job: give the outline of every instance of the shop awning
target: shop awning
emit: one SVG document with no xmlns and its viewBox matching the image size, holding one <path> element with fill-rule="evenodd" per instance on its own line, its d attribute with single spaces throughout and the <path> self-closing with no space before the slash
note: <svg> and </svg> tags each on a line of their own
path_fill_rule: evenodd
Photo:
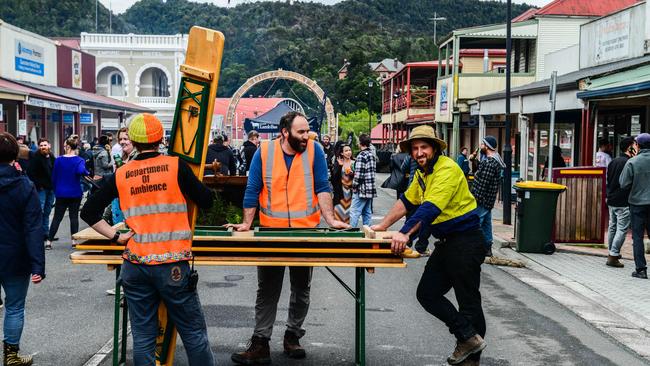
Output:
<svg viewBox="0 0 650 366">
<path fill-rule="evenodd" d="M 31 82 L 19 81 L 18 83 L 26 86 L 32 88 L 74 100 L 83 105 L 83 107 L 115 111 L 119 112 L 124 111 L 134 113 L 154 113 L 155 111 L 138 105 L 122 101 L 116 99 L 87 92 L 82 90 L 51 86 L 32 83 Z"/>
<path fill-rule="evenodd" d="M 23 95 L 22 100 L 28 105 L 29 105 L 51 109 L 75 112 L 80 112 L 80 107 L 77 101 L 63 97 L 34 88 L 11 81 L 6 79 L 0 78 L 0 88 L 14 95 Z"/>
<path fill-rule="evenodd" d="M 633 93 L 650 90 L 650 64 L 637 68 L 620 72 L 599 78 L 587 80 L 588 86 L 582 91 L 577 94 L 577 98 L 586 99 Z"/>
</svg>

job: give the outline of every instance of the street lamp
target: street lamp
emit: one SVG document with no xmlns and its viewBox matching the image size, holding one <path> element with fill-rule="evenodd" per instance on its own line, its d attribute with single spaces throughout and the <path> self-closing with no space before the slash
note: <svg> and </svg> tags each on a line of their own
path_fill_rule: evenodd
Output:
<svg viewBox="0 0 650 366">
<path fill-rule="evenodd" d="M 368 81 L 368 86 L 369 90 L 368 95 L 368 108 L 369 120 L 368 118 L 369 135 L 371 134 L 372 116 L 371 108 L 372 110 L 371 103 L 372 102 L 371 95 L 372 88 L 374 85 L 373 78 L 369 78 Z"/>
</svg>

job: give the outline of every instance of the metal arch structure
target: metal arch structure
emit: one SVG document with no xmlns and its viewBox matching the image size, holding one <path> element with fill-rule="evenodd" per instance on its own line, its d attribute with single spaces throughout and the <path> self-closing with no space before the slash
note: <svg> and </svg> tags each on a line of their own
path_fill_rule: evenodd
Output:
<svg viewBox="0 0 650 366">
<path fill-rule="evenodd" d="M 294 110 L 304 114 L 304 109 L 300 103 L 294 99 L 292 98 L 285 98 L 277 104 L 283 103 L 287 104 L 290 108 Z"/>
<path fill-rule="evenodd" d="M 304 85 L 312 91 L 321 102 L 325 97 L 325 93 L 315 81 L 301 74 L 294 72 L 280 69 L 278 70 L 261 73 L 250 78 L 242 85 L 238 89 L 231 98 L 225 117 L 225 126 L 230 129 L 235 118 L 235 113 L 236 107 L 240 100 L 245 94 L 250 89 L 255 85 L 266 80 L 277 79 L 283 79 L 295 81 Z M 333 106 L 329 98 L 326 98 L 325 105 L 325 110 L 328 126 L 328 131 L 329 135 L 336 139 L 338 128 L 334 112 Z"/>
</svg>

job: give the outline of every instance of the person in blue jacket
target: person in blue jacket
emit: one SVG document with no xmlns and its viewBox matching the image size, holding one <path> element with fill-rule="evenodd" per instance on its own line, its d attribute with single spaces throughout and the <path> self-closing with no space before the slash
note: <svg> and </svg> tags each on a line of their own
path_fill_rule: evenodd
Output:
<svg viewBox="0 0 650 366">
<path fill-rule="evenodd" d="M 42 211 L 38 194 L 34 184 L 13 166 L 18 155 L 19 147 L 14 137 L 6 132 L 0 132 L 0 232 L 2 236 L 0 243 L 0 283 L 5 295 L 5 302 L 3 332 L 3 361 L 5 365 L 27 366 L 32 364 L 32 357 L 18 354 L 20 340 L 24 324 L 25 301 L 30 280 L 36 284 L 45 278 L 45 257 L 43 241 Z"/>
</svg>

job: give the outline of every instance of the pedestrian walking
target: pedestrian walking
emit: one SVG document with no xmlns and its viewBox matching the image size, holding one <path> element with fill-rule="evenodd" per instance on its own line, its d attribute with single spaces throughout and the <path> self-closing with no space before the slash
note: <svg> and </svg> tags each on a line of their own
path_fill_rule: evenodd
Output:
<svg viewBox="0 0 650 366">
<path fill-rule="evenodd" d="M 374 197 L 378 197 L 375 183 L 376 173 L 376 157 L 370 148 L 371 144 L 370 136 L 362 133 L 359 137 L 359 145 L 360 151 L 355 161 L 354 168 L 354 177 L 352 186 L 353 194 L 352 203 L 350 211 L 350 225 L 356 228 L 360 217 L 362 218 L 363 225 L 370 225 L 372 216 L 372 202 Z"/>
<path fill-rule="evenodd" d="M 246 172 L 250 171 L 250 165 L 252 161 L 253 157 L 259 146 L 259 134 L 256 130 L 252 130 L 248 132 L 247 139 L 248 140 L 243 143 L 242 148 L 243 156 L 245 161 L 246 167 Z"/>
<path fill-rule="evenodd" d="M 622 268 L 624 265 L 620 260 L 621 256 L 620 251 L 628 231 L 630 224 L 630 212 L 628 200 L 630 193 L 630 188 L 622 189 L 619 180 L 622 172 L 628 160 L 635 155 L 634 142 L 634 138 L 630 137 L 626 137 L 620 141 L 619 147 L 622 155 L 612 160 L 607 168 L 607 202 L 609 213 L 608 242 L 608 257 L 606 263 L 607 266 Z"/>
<path fill-rule="evenodd" d="M 456 161 L 465 175 L 469 175 L 470 171 L 470 166 L 468 156 L 468 151 L 467 147 L 462 147 Z"/>
<path fill-rule="evenodd" d="M 630 189 L 628 200 L 630 212 L 633 243 L 633 251 L 636 270 L 632 273 L 632 277 L 638 278 L 647 279 L 647 268 L 645 256 L 645 251 L 643 239 L 645 233 L 650 233 L 650 183 L 650 141 L 650 134 L 646 133 L 642 133 L 636 137 L 634 147 L 637 154 L 626 162 L 619 180 L 621 189 Z"/>
<path fill-rule="evenodd" d="M 429 226 L 432 234 L 439 239 L 433 252 L 426 265 L 417 289 L 417 299 L 427 312 L 444 322 L 457 340 L 455 349 L 446 361 L 452 365 L 467 364 L 479 365 L 481 351 L 487 346 L 485 341 L 486 325 L 481 303 L 480 284 L 480 268 L 485 256 L 485 238 L 480 228 L 476 202 L 469 190 L 467 181 L 461 169 L 454 160 L 442 155 L 447 143 L 437 138 L 432 126 L 424 125 L 413 129 L 408 139 L 399 143 L 404 151 L 409 151 L 419 166 L 413 182 L 380 223 L 371 228 L 376 231 L 385 231 L 412 209 L 414 213 L 392 237 L 391 248 L 394 254 L 402 254 L 413 233 L 423 226 Z M 458 304 L 458 309 L 444 296 L 453 288 Z"/>
<path fill-rule="evenodd" d="M 45 259 L 43 241 L 42 211 L 38 192 L 33 183 L 12 166 L 18 155 L 19 147 L 13 136 L 5 132 L 0 132 L 0 230 L 2 237 L 0 244 L 0 285 L 5 295 L 3 330 L 3 365 L 8 366 L 32 366 L 32 357 L 19 354 L 21 337 L 24 326 L 26 297 L 30 281 L 36 285 L 45 278 Z"/>
<path fill-rule="evenodd" d="M 305 116 L 298 112 L 289 112 L 282 117 L 279 124 L 280 134 L 279 138 L 271 141 L 264 141 L 256 152 L 252 160 L 243 204 L 244 205 L 243 223 L 227 225 L 239 231 L 250 231 L 258 206 L 260 206 L 260 224 L 264 227 L 282 227 L 313 228 L 318 226 L 322 215 L 329 226 L 338 229 L 349 228 L 347 224 L 335 219 L 327 174 L 327 165 L 324 152 L 320 146 L 308 138 L 309 125 Z M 269 343 L 277 315 L 278 303 L 282 290 L 285 267 L 258 266 L 257 270 L 258 286 L 255 308 L 255 328 L 247 349 L 231 355 L 231 360 L 237 364 L 250 365 L 267 364 L 271 363 Z M 291 288 L 287 325 L 283 342 L 284 352 L 291 358 L 298 359 L 306 357 L 306 352 L 298 340 L 307 332 L 302 327 L 307 315 L 310 303 L 310 292 L 313 267 L 289 267 Z"/>
<path fill-rule="evenodd" d="M 340 146 L 340 151 L 336 152 L 337 159 L 332 169 L 331 178 L 333 190 L 334 213 L 336 218 L 341 221 L 346 223 L 350 223 L 350 209 L 352 202 L 352 185 L 354 177 L 354 159 L 352 159 L 352 150 L 350 146 L 345 144 Z"/>
<path fill-rule="evenodd" d="M 612 159 L 611 154 L 611 145 L 608 139 L 604 138 L 598 141 L 599 150 L 596 154 L 596 156 L 594 165 L 597 167 L 603 167 L 607 168 Z"/>
<path fill-rule="evenodd" d="M 49 140 L 42 138 L 38 142 L 38 150 L 29 161 L 28 175 L 36 187 L 39 197 L 42 214 L 42 225 L 43 241 L 47 240 L 47 236 L 49 232 L 49 218 L 51 213 L 55 198 L 52 181 L 52 174 L 55 158 L 51 151 L 51 146 Z"/>
<path fill-rule="evenodd" d="M 206 156 L 206 168 L 204 174 L 208 175 L 208 174 L 232 176 L 236 175 L 237 170 L 236 167 L 236 160 L 232 151 L 225 143 L 228 139 L 223 135 L 219 135 L 214 138 L 213 143 L 208 146 L 208 150 Z M 214 162 L 220 162 L 220 171 L 213 171 L 212 166 Z"/>
<path fill-rule="evenodd" d="M 328 164 L 328 169 L 330 172 L 333 166 L 334 162 L 336 158 L 336 150 L 331 141 L 331 139 L 329 135 L 325 134 L 321 136 L 321 144 L 326 157 L 326 160 Z"/>
<path fill-rule="evenodd" d="M 92 149 L 94 173 L 94 178 L 100 186 L 103 185 L 106 178 L 114 173 L 114 169 L 110 153 L 110 147 L 109 138 L 106 134 L 99 137 L 99 142 Z"/>
<path fill-rule="evenodd" d="M 79 210 L 83 193 L 81 186 L 81 177 L 89 174 L 85 167 L 85 161 L 77 155 L 77 143 L 71 139 L 66 140 L 64 149 L 65 155 L 58 157 L 55 161 L 52 178 L 56 200 L 54 211 L 54 216 L 50 226 L 48 238 L 45 243 L 45 249 L 52 249 L 52 243 L 66 211 L 68 210 L 71 236 L 79 231 Z M 75 240 L 71 238 L 72 247 L 76 245 Z"/>
<path fill-rule="evenodd" d="M 124 127 L 119 130 L 117 134 L 118 142 L 121 147 L 121 155 L 116 161 L 116 169 L 129 162 L 135 158 L 138 154 L 138 152 L 134 147 L 128 136 L 128 128 Z M 119 199 L 114 199 L 111 204 L 112 225 L 119 223 L 124 222 L 124 216 L 119 204 Z"/>
<path fill-rule="evenodd" d="M 482 141 L 480 148 L 481 153 L 487 157 L 479 162 L 477 170 L 474 175 L 474 181 L 472 187 L 472 192 L 478 205 L 476 213 L 478 214 L 480 221 L 480 225 L 486 240 L 486 256 L 492 257 L 492 246 L 493 242 L 492 225 L 492 216 L 491 212 L 495 204 L 503 170 L 506 166 L 497 151 L 497 141 L 495 137 L 491 136 L 486 136 Z"/>
<path fill-rule="evenodd" d="M 122 256 L 124 260 L 121 271 L 121 278 L 129 310 L 129 317 L 133 338 L 133 361 L 136 366 L 155 365 L 156 338 L 158 334 L 158 307 L 161 301 L 165 303 L 169 317 L 180 335 L 187 354 L 189 364 L 195 366 L 214 366 L 214 359 L 209 343 L 206 324 L 196 288 L 198 277 L 190 268 L 188 261 L 192 260 L 192 233 L 187 211 L 187 198 L 203 209 L 211 208 L 214 197 L 213 192 L 199 181 L 185 162 L 177 157 L 162 155 L 157 151 L 164 134 L 161 122 L 152 114 L 141 114 L 134 117 L 129 126 L 128 136 L 140 154 L 131 162 L 118 168 L 114 176 L 108 177 L 103 187 L 87 201 L 82 210 L 81 216 L 94 230 L 126 248 Z M 102 219 L 102 212 L 115 198 L 119 198 L 130 231 L 126 233 L 119 232 Z"/>
</svg>

